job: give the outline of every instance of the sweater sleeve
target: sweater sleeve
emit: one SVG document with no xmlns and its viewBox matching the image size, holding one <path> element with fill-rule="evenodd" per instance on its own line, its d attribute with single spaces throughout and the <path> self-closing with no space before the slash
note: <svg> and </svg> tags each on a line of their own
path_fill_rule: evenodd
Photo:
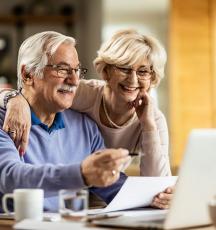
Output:
<svg viewBox="0 0 216 230">
<path fill-rule="evenodd" d="M 8 193 L 12 192 L 16 188 L 40 188 L 44 189 L 46 196 L 61 189 L 80 189 L 85 187 L 85 185 L 81 173 L 80 164 L 60 165 L 47 164 L 43 165 L 34 165 L 25 163 L 21 158 L 20 160 L 19 154 L 14 144 L 10 138 L 5 132 L 0 129 L 0 170 L 1 174 L 0 181 L 0 193 Z"/>
<path fill-rule="evenodd" d="M 94 193 L 107 203 L 111 202 L 111 201 L 115 196 L 121 188 L 125 181 L 127 177 L 125 174 L 121 173 L 120 172 L 120 176 L 118 180 L 113 184 L 109 186 L 105 187 L 94 187 L 90 188 L 90 192 Z M 96 130 L 94 130 L 95 135 L 92 134 L 93 139 L 92 142 L 92 152 L 94 152 L 98 150 L 99 149 L 103 149 L 104 147 L 104 143 L 101 135 L 99 131 L 97 126 L 95 126 Z"/>
<path fill-rule="evenodd" d="M 157 109 L 156 122 L 157 126 L 157 130 L 155 131 L 151 131 L 147 132 L 142 130 L 140 142 L 141 151 L 140 172 L 141 176 L 167 176 L 171 175 L 170 165 L 168 151 L 169 140 L 168 135 L 168 130 L 166 120 L 163 114 L 158 110 Z"/>
<path fill-rule="evenodd" d="M 109 186 L 102 188 L 98 188 L 94 187 L 90 188 L 90 190 L 93 194 L 94 193 L 106 202 L 107 204 L 110 203 L 115 196 L 119 191 L 127 178 L 127 177 L 124 173 L 120 173 L 120 176 L 118 180 L 113 184 Z"/>
</svg>

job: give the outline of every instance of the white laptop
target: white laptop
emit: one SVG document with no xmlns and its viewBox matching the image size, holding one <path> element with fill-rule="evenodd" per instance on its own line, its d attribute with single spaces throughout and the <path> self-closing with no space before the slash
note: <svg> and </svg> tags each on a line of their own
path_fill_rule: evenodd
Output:
<svg viewBox="0 0 216 230">
<path fill-rule="evenodd" d="M 94 221 L 94 224 L 106 226 L 111 226 L 133 228 L 140 229 L 149 227 L 152 228 L 171 229 L 193 227 L 212 224 L 208 213 L 208 203 L 216 193 L 216 129 L 196 129 L 190 133 L 184 156 L 180 169 L 179 176 L 175 189 L 174 195 L 169 212 L 165 217 L 165 219 L 154 219 L 146 221 L 144 216 L 131 217 L 127 216 L 122 216 L 115 218 Z"/>
</svg>

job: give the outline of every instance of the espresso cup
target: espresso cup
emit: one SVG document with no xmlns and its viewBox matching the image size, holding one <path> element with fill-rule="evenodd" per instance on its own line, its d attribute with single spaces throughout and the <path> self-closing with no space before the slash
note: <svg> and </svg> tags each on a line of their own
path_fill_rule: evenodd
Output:
<svg viewBox="0 0 216 230">
<path fill-rule="evenodd" d="M 84 216 L 87 214 L 88 208 L 88 191 L 83 189 L 84 190 L 60 190 L 59 193 L 59 213 L 60 213 L 62 217 L 73 216 Z"/>
<path fill-rule="evenodd" d="M 2 201 L 3 210 L 8 214 L 12 214 L 11 213 L 10 209 L 9 211 L 7 205 L 7 200 L 9 199 L 13 199 L 14 201 L 14 209 L 15 219 L 16 221 L 20 221 L 24 219 L 28 219 L 41 220 L 43 219 L 43 209 L 44 195 L 44 191 L 41 189 L 15 189 L 13 193 L 4 195 Z"/>
</svg>

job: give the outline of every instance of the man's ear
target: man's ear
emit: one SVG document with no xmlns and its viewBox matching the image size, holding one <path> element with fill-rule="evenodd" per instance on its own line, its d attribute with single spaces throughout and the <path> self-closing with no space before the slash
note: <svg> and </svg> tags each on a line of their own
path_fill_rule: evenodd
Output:
<svg viewBox="0 0 216 230">
<path fill-rule="evenodd" d="M 32 85 L 33 83 L 33 77 L 32 77 L 30 72 L 29 74 L 26 70 L 26 68 L 24 64 L 21 69 L 22 79 L 23 83 L 27 85 Z"/>
</svg>

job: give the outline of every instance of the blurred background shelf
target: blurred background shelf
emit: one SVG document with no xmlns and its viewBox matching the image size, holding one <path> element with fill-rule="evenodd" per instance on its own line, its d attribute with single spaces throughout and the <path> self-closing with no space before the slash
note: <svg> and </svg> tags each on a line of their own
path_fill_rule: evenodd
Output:
<svg viewBox="0 0 216 230">
<path fill-rule="evenodd" d="M 24 15 L 20 16 L 8 15 L 0 15 L 0 24 L 15 24 L 18 22 L 22 22 L 26 24 L 33 24 L 48 23 L 63 24 L 68 22 L 72 23 L 76 23 L 77 17 L 77 15 L 66 16 L 58 15 Z"/>
</svg>

